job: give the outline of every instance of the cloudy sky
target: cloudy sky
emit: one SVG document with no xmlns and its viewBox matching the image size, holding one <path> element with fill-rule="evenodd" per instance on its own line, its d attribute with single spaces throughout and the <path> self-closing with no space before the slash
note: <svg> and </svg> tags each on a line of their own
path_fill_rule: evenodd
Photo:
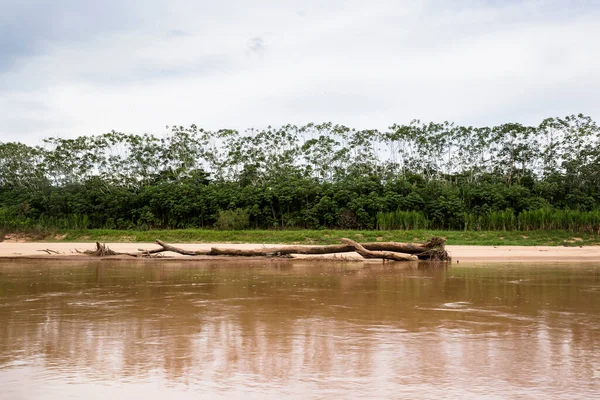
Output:
<svg viewBox="0 0 600 400">
<path fill-rule="evenodd" d="M 261 127 L 269 125 L 331 121 L 359 128 L 380 128 L 417 119 L 428 121 L 447 120 L 470 125 L 487 125 L 511 121 L 534 124 L 546 117 L 583 113 L 600 121 L 600 0 L 371 0 L 217 0 L 0 0 L 0 140 L 34 143 L 49 135 L 73 136 L 111 131 L 164 133 L 166 125 L 198 125 L 208 129 Z"/>
</svg>

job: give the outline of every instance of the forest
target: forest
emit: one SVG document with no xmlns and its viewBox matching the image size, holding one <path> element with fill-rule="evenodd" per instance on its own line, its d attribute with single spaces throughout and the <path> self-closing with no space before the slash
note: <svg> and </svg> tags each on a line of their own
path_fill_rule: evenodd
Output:
<svg viewBox="0 0 600 400">
<path fill-rule="evenodd" d="M 223 229 L 373 229 L 536 230 L 564 229 L 579 232 L 600 233 L 600 131 L 591 117 L 580 115 L 544 119 L 537 127 L 511 123 L 488 127 L 463 126 L 448 122 L 439 123 L 415 121 L 401 125 L 395 124 L 386 129 L 355 129 L 330 123 L 269 127 L 262 129 L 208 131 L 195 125 L 167 127 L 164 134 L 128 134 L 114 131 L 103 134 L 73 138 L 49 137 L 34 147 L 18 142 L 0 142 L 0 229 L 12 230 L 42 227 L 61 229 L 165 229 L 199 227 Z"/>
</svg>

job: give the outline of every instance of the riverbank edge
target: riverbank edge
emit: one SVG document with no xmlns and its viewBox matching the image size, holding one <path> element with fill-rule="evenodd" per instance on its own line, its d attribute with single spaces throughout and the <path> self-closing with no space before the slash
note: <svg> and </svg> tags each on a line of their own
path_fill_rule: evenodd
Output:
<svg viewBox="0 0 600 400">
<path fill-rule="evenodd" d="M 339 244 L 342 238 L 349 238 L 361 242 L 423 242 L 435 237 L 445 238 L 448 245 L 507 246 L 567 246 L 571 247 L 588 246 L 600 246 L 600 235 L 569 232 L 564 230 L 524 231 L 455 231 L 433 230 L 395 230 L 385 231 L 363 230 L 250 230 L 228 231 L 209 229 L 184 229 L 139 231 L 128 230 L 85 229 L 87 230 L 74 230 L 10 232 L 0 232 L 0 242 L 34 242 L 103 243 L 141 243 L 154 242 L 157 238 L 169 243 L 224 243 L 237 244 L 252 243 L 302 245 L 320 245 Z"/>
<path fill-rule="evenodd" d="M 69 260 L 88 261 L 100 259 L 158 261 L 162 260 L 193 261 L 238 261 L 263 260 L 346 261 L 365 261 L 355 253 L 343 253 L 314 256 L 298 255 L 291 258 L 233 257 L 215 256 L 186 256 L 169 252 L 165 253 L 163 257 L 151 258 L 135 258 L 127 256 L 115 256 L 98 258 L 79 253 L 86 250 L 93 250 L 95 245 L 91 243 L 53 242 L 30 242 L 26 243 L 0 242 L 0 259 L 5 260 L 45 259 L 50 260 Z M 470 246 L 450 245 L 446 247 L 452 258 L 452 263 L 482 262 L 487 263 L 524 262 L 600 262 L 600 246 L 563 247 L 549 246 Z M 268 244 L 195 243 L 184 243 L 177 246 L 191 250 L 209 249 L 213 247 L 240 249 L 258 249 Z M 113 250 L 119 252 L 136 252 L 140 249 L 151 249 L 159 247 L 153 243 L 116 243 L 105 243 Z M 60 253 L 58 254 L 46 254 L 45 249 Z M 381 263 L 381 260 L 367 260 L 371 263 L 376 262 Z M 269 244 L 269 248 L 283 245 L 275 245 Z"/>
</svg>

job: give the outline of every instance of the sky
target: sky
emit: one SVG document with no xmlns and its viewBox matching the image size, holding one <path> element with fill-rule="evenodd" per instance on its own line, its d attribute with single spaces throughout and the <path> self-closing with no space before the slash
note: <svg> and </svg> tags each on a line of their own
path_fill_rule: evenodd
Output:
<svg viewBox="0 0 600 400">
<path fill-rule="evenodd" d="M 362 0 L 167 0 L 0 0 L 0 141 L 18 141 L 34 144 L 49 136 L 71 137 L 104 133 L 113 130 L 129 133 L 165 133 L 166 126 L 195 124 L 206 129 L 241 129 L 315 122 L 333 122 L 359 129 L 383 129 L 395 123 L 408 123 L 414 119 L 482 126 L 513 122 L 536 125 L 545 118 L 581 113 L 600 120 L 600 0 L 373 0 L 369 2 Z"/>
</svg>

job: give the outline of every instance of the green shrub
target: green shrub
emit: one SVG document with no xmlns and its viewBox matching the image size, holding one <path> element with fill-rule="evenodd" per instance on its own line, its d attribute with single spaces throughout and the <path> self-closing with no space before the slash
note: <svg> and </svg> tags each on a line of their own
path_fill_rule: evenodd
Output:
<svg viewBox="0 0 600 400">
<path fill-rule="evenodd" d="M 215 224 L 215 228 L 222 230 L 238 230 L 247 229 L 250 225 L 250 213 L 248 210 L 239 208 L 234 210 L 220 210 L 218 216 L 217 220 Z"/>
</svg>

